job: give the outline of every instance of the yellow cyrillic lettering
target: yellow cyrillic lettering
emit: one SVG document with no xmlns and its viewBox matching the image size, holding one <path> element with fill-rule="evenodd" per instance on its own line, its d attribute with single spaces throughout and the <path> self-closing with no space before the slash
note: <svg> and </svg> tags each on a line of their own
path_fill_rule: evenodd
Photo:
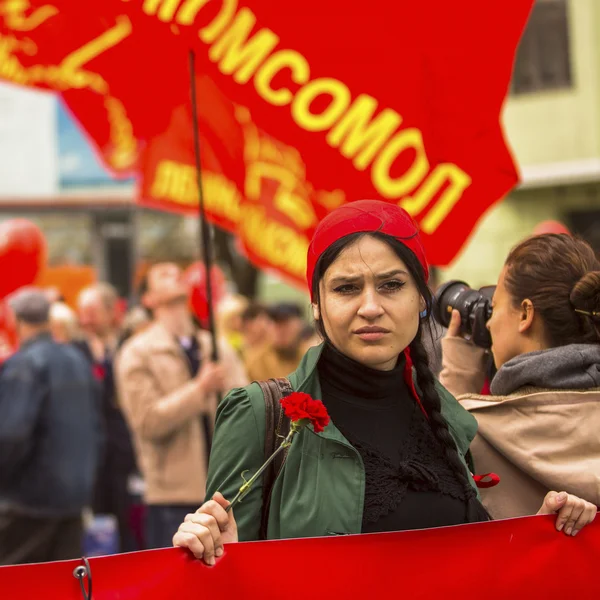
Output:
<svg viewBox="0 0 600 600">
<path fill-rule="evenodd" d="M 428 234 L 433 233 L 452 210 L 464 192 L 470 185 L 472 181 L 471 177 L 457 166 L 450 163 L 445 163 L 436 166 L 429 176 L 413 196 L 402 199 L 399 204 L 413 216 L 417 215 L 424 210 L 439 191 L 447 184 L 440 197 L 421 222 L 421 229 Z"/>
<path fill-rule="evenodd" d="M 181 0 L 145 0 L 143 7 L 143 11 L 147 14 L 152 15 L 156 14 L 159 19 L 164 22 L 172 22 L 175 13 L 179 7 Z"/>
<path fill-rule="evenodd" d="M 177 162 L 165 160 L 160 162 L 155 172 L 150 192 L 152 198 L 175 203 L 192 207 L 198 205 L 198 192 L 195 167 Z M 234 224 L 238 222 L 240 215 L 240 205 L 241 197 L 234 183 L 219 174 L 206 173 L 203 179 L 207 212 L 211 215 L 217 215 L 225 218 Z"/>
<path fill-rule="evenodd" d="M 156 169 L 150 192 L 151 196 L 154 198 L 162 198 L 169 197 L 172 185 L 172 181 L 176 174 L 177 168 L 177 164 L 172 161 L 161 161 Z"/>
<path fill-rule="evenodd" d="M 211 0 L 184 0 L 183 4 L 177 13 L 176 18 L 176 22 L 183 25 L 192 25 L 199 11 Z"/>
<path fill-rule="evenodd" d="M 310 68 L 305 58 L 297 52 L 292 50 L 280 50 L 270 56 L 257 72 L 254 81 L 255 87 L 258 93 L 268 102 L 276 106 L 281 106 L 289 104 L 292 100 L 293 96 L 291 91 L 284 87 L 274 90 L 271 86 L 271 82 L 278 72 L 286 68 L 291 69 L 291 80 L 298 84 L 304 84 L 309 80 Z"/>
<path fill-rule="evenodd" d="M 247 83 L 259 66 L 275 47 L 279 41 L 279 37 L 269 29 L 262 28 L 249 39 L 250 33 L 256 22 L 256 17 L 248 8 L 242 8 L 237 14 L 231 25 L 215 43 L 209 48 L 209 58 L 214 62 L 219 62 L 219 68 L 221 72 L 228 75 L 233 73 L 233 79 L 240 84 Z"/>
<path fill-rule="evenodd" d="M 144 0 L 143 10 L 146 14 L 155 15 L 161 20 L 165 22 L 172 22 L 174 18 L 176 23 L 183 25 L 192 25 L 201 9 L 212 0 Z M 222 7 L 218 14 L 211 22 L 199 31 L 199 36 L 202 41 L 206 43 L 212 43 L 224 29 L 231 20 L 237 8 L 237 0 L 222 0 Z"/>
<path fill-rule="evenodd" d="M 359 170 L 364 170 L 372 161 L 374 157 L 392 135 L 403 120 L 398 113 L 386 107 L 374 120 L 373 116 L 377 108 L 377 102 L 373 97 L 363 94 L 356 98 L 349 109 L 327 135 L 327 142 L 334 147 L 341 146 L 340 151 L 345 158 L 353 159 L 354 166 Z"/>
<path fill-rule="evenodd" d="M 318 78 L 303 86 L 295 95 L 292 105 L 292 115 L 297 124 L 308 131 L 322 131 L 331 127 L 348 107 L 351 99 L 350 90 L 341 82 L 332 78 Z M 310 111 L 310 107 L 313 101 L 321 95 L 329 95 L 332 99 L 328 106 L 319 114 L 315 114 Z"/>
<path fill-rule="evenodd" d="M 223 0 L 223 6 L 220 12 L 210 25 L 208 25 L 199 32 L 200 39 L 205 43 L 212 43 L 221 33 L 230 22 L 237 8 L 237 0 Z"/>
<path fill-rule="evenodd" d="M 371 176 L 374 185 L 381 195 L 390 199 L 396 199 L 414 190 L 426 176 L 429 169 L 429 163 L 425 153 L 421 132 L 413 127 L 401 131 L 392 138 L 376 158 L 372 168 Z M 410 167 L 399 177 L 392 178 L 390 172 L 393 164 L 400 154 L 409 149 L 414 149 L 416 153 L 415 159 Z"/>
</svg>

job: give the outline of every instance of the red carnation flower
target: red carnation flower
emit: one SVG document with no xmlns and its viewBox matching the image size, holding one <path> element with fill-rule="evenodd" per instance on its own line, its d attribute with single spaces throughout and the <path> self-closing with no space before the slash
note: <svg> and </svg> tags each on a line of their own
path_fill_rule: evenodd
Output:
<svg viewBox="0 0 600 600">
<path fill-rule="evenodd" d="M 264 472 L 278 455 L 290 447 L 294 438 L 302 428 L 310 422 L 313 426 L 315 433 L 321 433 L 331 420 L 324 405 L 320 400 L 316 400 L 306 393 L 295 392 L 281 399 L 280 402 L 286 416 L 293 422 L 288 434 L 275 451 L 249 480 L 244 479 L 245 470 L 242 476 L 244 483 L 225 511 L 227 511 L 248 494 L 252 486 Z"/>
<path fill-rule="evenodd" d="M 310 421 L 313 426 L 315 433 L 321 433 L 329 423 L 330 419 L 326 408 L 321 400 L 315 400 L 308 394 L 300 392 L 295 392 L 281 399 L 281 404 L 287 417 L 293 422 L 295 422 L 306 419 Z"/>
</svg>

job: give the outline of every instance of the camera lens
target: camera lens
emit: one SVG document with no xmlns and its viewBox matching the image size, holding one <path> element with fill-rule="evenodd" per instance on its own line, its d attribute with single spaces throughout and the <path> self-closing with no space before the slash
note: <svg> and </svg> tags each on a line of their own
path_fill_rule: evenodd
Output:
<svg viewBox="0 0 600 600">
<path fill-rule="evenodd" d="M 457 303 L 462 293 L 466 291 L 472 291 L 466 282 L 455 280 L 442 284 L 435 295 L 432 313 L 434 318 L 439 324 L 446 328 L 449 326 L 452 312 L 453 309 L 458 308 Z"/>
<path fill-rule="evenodd" d="M 461 319 L 461 331 L 465 336 L 469 336 L 473 343 L 483 348 L 491 348 L 491 338 L 486 326 L 487 322 L 491 315 L 491 300 L 496 286 L 488 286 L 478 291 L 471 288 L 463 281 L 453 280 L 440 287 L 434 298 L 433 315 L 436 321 L 444 327 L 449 326 L 453 309 L 459 311 Z"/>
</svg>

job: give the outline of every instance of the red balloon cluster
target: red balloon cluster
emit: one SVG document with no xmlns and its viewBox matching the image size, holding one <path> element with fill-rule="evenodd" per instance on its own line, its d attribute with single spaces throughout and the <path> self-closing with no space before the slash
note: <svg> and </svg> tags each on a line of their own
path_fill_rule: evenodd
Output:
<svg viewBox="0 0 600 600">
<path fill-rule="evenodd" d="M 194 314 L 202 324 L 206 324 L 208 317 L 208 303 L 206 289 L 206 269 L 203 261 L 197 261 L 188 267 L 184 273 L 184 279 L 190 290 L 190 302 Z M 213 265 L 211 269 L 211 278 L 213 301 L 213 305 L 215 308 L 226 294 L 226 279 L 224 274 L 218 266 Z"/>
</svg>

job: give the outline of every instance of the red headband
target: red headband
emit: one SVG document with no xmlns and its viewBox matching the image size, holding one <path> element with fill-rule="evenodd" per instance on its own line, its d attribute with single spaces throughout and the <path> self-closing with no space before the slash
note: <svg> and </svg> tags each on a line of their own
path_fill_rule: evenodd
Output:
<svg viewBox="0 0 600 600">
<path fill-rule="evenodd" d="M 380 232 L 395 238 L 411 251 L 417 258 L 423 268 L 426 282 L 430 276 L 424 250 L 417 226 L 408 213 L 397 205 L 381 201 L 371 200 L 361 200 L 348 203 L 333 211 L 320 222 L 314 234 L 308 250 L 307 263 L 307 279 L 308 287 L 313 299 L 313 277 L 316 264 L 323 253 L 334 243 L 340 239 L 354 233 L 365 232 Z"/>
</svg>

